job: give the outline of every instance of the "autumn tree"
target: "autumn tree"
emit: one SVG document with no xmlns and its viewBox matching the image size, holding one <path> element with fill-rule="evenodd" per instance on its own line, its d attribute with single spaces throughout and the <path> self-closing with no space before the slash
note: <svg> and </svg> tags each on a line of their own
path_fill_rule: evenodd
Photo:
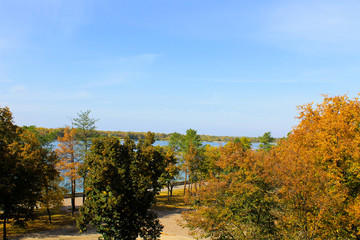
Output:
<svg viewBox="0 0 360 240">
<path fill-rule="evenodd" d="M 79 147 L 80 152 L 79 157 L 81 158 L 82 162 L 83 163 L 84 163 L 88 155 L 89 149 L 91 145 L 92 138 L 97 135 L 95 123 L 99 120 L 90 117 L 91 110 L 86 110 L 88 111 L 77 113 L 78 117 L 73 119 L 74 124 L 77 129 L 76 137 L 79 141 L 80 149 Z M 87 168 L 84 164 L 80 164 L 82 165 L 79 167 L 80 175 L 82 176 L 83 180 L 83 201 L 84 203 L 85 195 L 85 189 L 84 189 L 86 178 L 87 172 Z"/>
<path fill-rule="evenodd" d="M 84 206 L 80 208 L 80 217 L 78 221 L 78 225 L 81 231 L 86 231 L 86 224 L 89 223 L 95 227 L 100 234 L 106 239 L 114 239 L 135 240 L 139 235 L 145 239 L 158 239 L 162 228 L 156 214 L 149 209 L 155 202 L 155 196 L 162 189 L 162 184 L 159 179 L 168 164 L 168 160 L 165 152 L 163 152 L 161 146 L 154 147 L 154 133 L 148 133 L 145 139 L 139 141 L 137 145 L 132 141 L 128 137 L 122 145 L 117 138 L 112 137 L 108 137 L 100 139 L 94 139 L 91 149 L 91 153 L 88 159 L 86 160 L 89 167 L 88 177 L 85 185 L 87 197 L 85 201 Z"/>
<path fill-rule="evenodd" d="M 62 172 L 65 178 L 70 182 L 71 192 L 71 210 L 73 215 L 76 209 L 75 204 L 75 200 L 76 184 L 78 179 L 80 179 L 79 173 L 79 169 L 80 163 L 76 153 L 77 142 L 75 137 L 76 133 L 76 128 L 69 129 L 71 128 L 67 127 L 64 130 L 64 137 L 58 137 L 58 149 L 56 150 L 60 160 L 58 167 Z"/>
<path fill-rule="evenodd" d="M 272 192 L 274 189 L 272 185 L 266 181 L 263 173 L 263 152 L 254 152 L 238 142 L 229 142 L 223 147 L 219 147 L 218 152 L 214 152 L 210 155 L 208 150 L 206 154 L 211 156 L 217 169 L 217 173 L 212 175 L 208 178 L 206 187 L 199 190 L 196 196 L 192 197 L 194 210 L 183 213 L 183 218 L 186 220 L 184 225 L 190 229 L 192 234 L 200 238 L 219 239 L 278 239 L 278 232 L 275 223 L 276 217 L 274 214 L 277 204 Z"/>
<path fill-rule="evenodd" d="M 39 206 L 46 209 L 48 216 L 49 222 L 51 225 L 51 208 L 61 206 L 63 201 L 64 196 L 66 189 L 61 186 L 63 179 L 60 174 L 60 172 L 56 169 L 56 165 L 59 163 L 59 159 L 56 154 L 52 149 L 52 143 L 55 136 L 55 132 L 39 132 L 37 127 L 33 125 L 29 126 L 24 126 L 21 128 L 25 131 L 28 131 L 34 134 L 34 135 L 41 146 L 46 149 L 46 158 L 48 163 L 47 167 L 43 169 L 44 177 L 43 187 L 40 200 L 39 198 Z"/>
<path fill-rule="evenodd" d="M 299 125 L 295 127 L 290 135 L 280 143 L 269 159 L 269 174 L 276 183 L 278 191 L 277 195 L 284 207 L 279 219 L 279 223 L 289 238 L 299 235 L 301 239 L 359 239 L 360 217 L 360 205 L 359 201 L 360 185 L 360 103 L 358 98 L 350 99 L 346 96 L 338 96 L 332 97 L 324 96 L 323 102 L 318 104 L 307 104 L 299 107 Z"/>
<path fill-rule="evenodd" d="M 34 217 L 34 209 L 41 197 L 44 188 L 45 178 L 51 179 L 56 172 L 51 157 L 49 156 L 48 149 L 42 147 L 36 138 L 34 134 L 28 131 L 24 131 L 13 123 L 11 112 L 6 108 L 0 108 L 0 200 L 0 217 L 3 221 L 3 239 L 6 240 L 6 228 L 7 222 L 11 219 L 15 225 L 24 226 L 28 220 Z"/>
<path fill-rule="evenodd" d="M 220 157 L 220 148 L 218 147 L 212 146 L 208 144 L 206 144 L 204 150 L 204 158 L 203 165 L 204 171 L 202 172 L 203 176 L 202 177 L 205 181 L 210 178 L 214 176 L 216 176 L 220 173 L 220 169 L 217 163 L 219 161 Z"/>
</svg>

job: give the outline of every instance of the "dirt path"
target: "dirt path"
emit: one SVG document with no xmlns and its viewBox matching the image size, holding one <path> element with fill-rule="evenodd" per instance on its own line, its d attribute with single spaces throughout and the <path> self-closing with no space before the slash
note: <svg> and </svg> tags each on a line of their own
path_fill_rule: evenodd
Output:
<svg viewBox="0 0 360 240">
<path fill-rule="evenodd" d="M 71 225 L 72 226 L 65 226 L 59 229 L 40 232 L 36 233 L 28 234 L 22 237 L 16 238 L 13 239 L 20 240 L 36 240 L 40 239 L 45 240 L 68 240 L 72 239 L 77 240 L 97 240 L 100 235 L 96 233 L 95 229 L 91 228 L 86 233 L 80 234 L 78 230 L 75 226 Z M 188 230 L 184 229 L 179 226 L 178 222 L 181 218 L 181 208 L 176 210 L 162 211 L 155 211 L 158 213 L 160 221 L 164 226 L 163 232 L 160 239 L 163 240 L 193 240 L 193 238 L 188 235 Z"/>
<path fill-rule="evenodd" d="M 76 226 L 65 226 L 59 229 L 51 230 L 35 233 L 23 235 L 22 237 L 12 238 L 18 240 L 35 240 L 39 239 L 46 240 L 78 240 L 82 239 L 87 240 L 97 240 L 100 235 L 96 233 L 95 229 L 89 229 L 86 233 L 80 234 Z M 191 240 L 195 239 L 188 234 L 188 229 L 184 229 L 180 226 L 178 222 L 181 218 L 181 212 L 185 209 L 177 209 L 173 210 L 155 210 L 158 214 L 161 223 L 164 227 L 160 240 Z M 71 204 L 70 203 L 70 199 L 64 199 L 64 208 L 69 208 Z M 78 206 L 82 205 L 82 198 L 78 197 L 80 198 L 76 198 L 76 205 Z"/>
</svg>

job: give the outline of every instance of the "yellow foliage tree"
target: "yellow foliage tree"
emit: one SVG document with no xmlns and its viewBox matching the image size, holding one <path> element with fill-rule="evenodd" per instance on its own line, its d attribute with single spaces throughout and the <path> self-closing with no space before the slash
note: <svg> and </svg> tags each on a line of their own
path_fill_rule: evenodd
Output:
<svg viewBox="0 0 360 240">
<path fill-rule="evenodd" d="M 324 101 L 318 105 L 308 104 L 299 107 L 300 115 L 299 114 L 300 123 L 285 140 L 281 141 L 279 145 L 271 154 L 268 161 L 268 170 L 270 178 L 276 183 L 278 189 L 277 193 L 284 210 L 279 217 L 279 222 L 289 238 L 299 237 L 303 239 L 359 238 L 359 221 L 360 159 L 360 103 L 358 98 L 350 99 L 346 96 L 338 96 L 332 97 L 324 96 Z"/>
<path fill-rule="evenodd" d="M 215 163 L 221 171 L 208 180 L 206 188 L 201 189 L 194 198 L 194 211 L 187 212 L 184 216 L 187 226 L 201 237 L 208 237 L 212 239 L 360 239 L 360 102 L 358 98 L 350 99 L 346 96 L 324 97 L 323 102 L 319 104 L 307 104 L 299 107 L 299 123 L 287 137 L 281 141 L 269 151 L 258 151 L 246 150 L 233 143 L 229 143 L 225 146 L 219 148 L 220 153 Z"/>
<path fill-rule="evenodd" d="M 213 164 L 214 173 L 207 178 L 206 187 L 200 189 L 197 194 L 192 196 L 194 211 L 188 211 L 183 213 L 183 217 L 185 221 L 184 226 L 190 228 L 192 234 L 200 238 L 219 239 L 276 239 L 278 235 L 275 224 L 275 217 L 273 210 L 276 206 L 276 202 L 272 194 L 273 188 L 265 181 L 263 171 L 263 156 L 266 152 L 265 151 L 257 152 L 250 150 L 240 143 L 229 142 L 223 147 L 221 147 L 216 151 L 209 146 L 205 154 Z"/>
<path fill-rule="evenodd" d="M 64 130 L 64 137 L 58 137 L 58 142 L 59 142 L 58 146 L 57 153 L 60 159 L 58 166 L 59 170 L 63 173 L 64 177 L 70 182 L 71 190 L 71 195 L 72 215 L 75 211 L 75 200 L 76 184 L 77 180 L 81 178 L 78 173 L 80 165 L 77 158 L 76 152 L 77 142 L 75 138 L 76 132 L 75 128 L 71 129 L 67 126 Z"/>
</svg>

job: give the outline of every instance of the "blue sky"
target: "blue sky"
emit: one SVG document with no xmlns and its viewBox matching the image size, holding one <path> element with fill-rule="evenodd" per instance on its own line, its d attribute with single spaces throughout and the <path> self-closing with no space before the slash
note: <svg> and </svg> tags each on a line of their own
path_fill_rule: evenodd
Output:
<svg viewBox="0 0 360 240">
<path fill-rule="evenodd" d="M 8 106 L 13 113 L 16 124 L 56 128 L 68 125 L 78 112 L 90 109 L 92 117 L 100 119 L 97 124 L 99 130 L 173 132 L 183 133 L 190 128 L 196 129 L 200 134 L 242 136 L 258 136 L 270 130 L 275 137 L 285 136 L 297 122 L 297 106 L 311 102 L 321 102 L 321 94 L 357 96 L 359 92 L 360 54 L 360 1 L 342 0 L 258 1 L 168 0 L 118 0 L 114 1 L 78 0 L 0 0 L 0 107 Z"/>
</svg>

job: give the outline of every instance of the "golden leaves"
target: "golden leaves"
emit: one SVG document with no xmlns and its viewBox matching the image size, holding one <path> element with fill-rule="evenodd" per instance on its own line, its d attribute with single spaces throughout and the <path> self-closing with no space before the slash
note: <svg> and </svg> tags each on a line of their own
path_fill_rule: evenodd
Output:
<svg viewBox="0 0 360 240">
<path fill-rule="evenodd" d="M 78 143 L 75 138 L 76 133 L 76 129 L 75 128 L 71 129 L 67 126 L 64 130 L 64 136 L 62 137 L 58 137 L 58 149 L 56 149 L 56 151 L 60 159 L 60 161 L 57 166 L 60 171 L 61 169 L 64 175 L 64 176 L 68 178 L 70 182 L 80 178 L 79 173 L 78 175 L 78 170 L 81 164 L 77 161 L 77 159 L 76 148 Z"/>
</svg>

